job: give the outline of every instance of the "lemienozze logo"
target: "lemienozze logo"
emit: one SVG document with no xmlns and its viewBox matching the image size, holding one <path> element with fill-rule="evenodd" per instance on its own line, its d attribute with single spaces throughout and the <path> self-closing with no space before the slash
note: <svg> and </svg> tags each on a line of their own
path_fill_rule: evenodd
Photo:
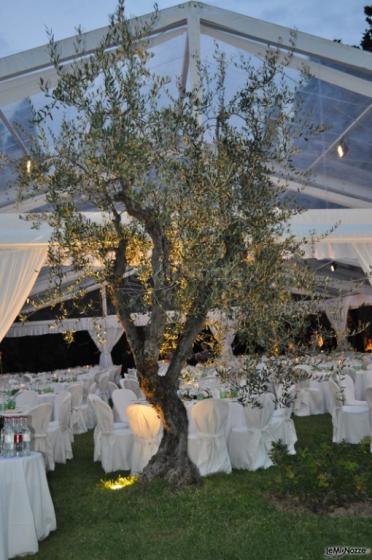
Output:
<svg viewBox="0 0 372 560">
<path fill-rule="evenodd" d="M 328 558 L 341 558 L 347 556 L 366 556 L 371 554 L 371 548 L 362 547 L 339 545 L 335 546 L 328 546 L 324 552 L 324 556 Z"/>
</svg>

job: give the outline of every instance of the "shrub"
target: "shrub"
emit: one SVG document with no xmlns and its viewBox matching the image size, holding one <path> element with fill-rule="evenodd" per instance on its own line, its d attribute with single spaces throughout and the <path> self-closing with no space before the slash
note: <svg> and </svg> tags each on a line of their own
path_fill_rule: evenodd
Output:
<svg viewBox="0 0 372 560">
<path fill-rule="evenodd" d="M 369 451 L 369 442 L 365 441 L 357 445 L 343 442 L 339 444 L 332 444 L 328 442 L 320 442 L 318 447 L 310 450 L 305 448 L 299 450 L 297 456 L 291 456 L 287 454 L 286 446 L 279 442 L 273 445 L 271 456 L 272 460 L 278 467 L 278 472 L 272 483 L 272 492 L 279 497 L 290 497 L 294 498 L 314 512 L 328 511 L 336 507 L 345 506 L 354 501 L 372 499 L 372 456 Z"/>
</svg>

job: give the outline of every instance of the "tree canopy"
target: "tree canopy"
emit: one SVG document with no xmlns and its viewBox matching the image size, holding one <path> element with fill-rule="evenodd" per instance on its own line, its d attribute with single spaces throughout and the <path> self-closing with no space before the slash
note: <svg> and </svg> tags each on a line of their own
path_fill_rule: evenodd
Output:
<svg viewBox="0 0 372 560">
<path fill-rule="evenodd" d="M 141 28 L 125 17 L 124 0 L 120 0 L 106 35 L 92 56 L 84 56 L 84 43 L 80 31 L 76 38 L 77 60 L 68 67 L 61 65 L 57 43 L 50 37 L 50 57 L 59 77 L 56 87 L 40 84 L 49 101 L 34 117 L 40 131 L 32 152 L 32 166 L 22 161 L 18 173 L 24 193 L 45 192 L 52 211 L 44 217 L 54 229 L 48 256 L 56 279 L 61 279 L 66 258 L 80 275 L 106 285 L 127 336 L 136 364 L 141 388 L 161 416 L 165 434 L 159 449 L 145 470 L 144 477 L 160 476 L 179 484 L 195 481 L 199 475 L 187 456 L 187 414 L 177 394 L 181 369 L 189 356 L 196 336 L 205 324 L 209 311 L 218 310 L 235 319 L 247 332 L 248 347 L 254 348 L 258 343 L 270 353 L 277 351 L 303 325 L 304 307 L 295 303 L 292 292 L 311 291 L 308 275 L 301 262 L 300 244 L 289 234 L 287 221 L 296 210 L 284 201 L 285 176 L 301 173 L 292 166 L 296 136 L 310 133 L 300 109 L 301 98 L 297 89 L 288 83 L 285 73 L 289 58 L 270 48 L 259 68 L 249 59 L 230 60 L 216 47 L 213 67 L 197 62 L 201 78 L 197 88 L 172 93 L 171 81 L 151 71 L 151 53 L 146 40 L 150 27 Z M 169 311 L 179 335 L 168 369 L 164 377 L 158 375 L 159 352 L 167 329 Z M 231 94 L 226 82 L 226 68 L 231 65 L 244 74 L 244 82 Z M 142 333 L 135 327 L 132 314 L 135 309 L 147 312 L 150 320 Z M 62 116 L 58 134 L 47 127 L 56 111 Z M 102 213 L 99 220 L 81 213 L 85 204 Z M 137 277 L 136 290 L 130 280 L 130 273 Z M 273 175 L 284 177 L 274 182 Z"/>
</svg>

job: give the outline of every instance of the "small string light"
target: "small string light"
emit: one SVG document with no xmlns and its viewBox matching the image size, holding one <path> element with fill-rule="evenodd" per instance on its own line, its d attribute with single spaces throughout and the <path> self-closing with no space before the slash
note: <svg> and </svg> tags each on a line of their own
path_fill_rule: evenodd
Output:
<svg viewBox="0 0 372 560">
<path fill-rule="evenodd" d="M 31 159 L 28 159 L 26 165 L 26 170 L 27 174 L 30 174 L 31 172 L 32 167 L 32 163 Z"/>
<path fill-rule="evenodd" d="M 335 272 L 336 268 L 334 264 L 332 263 L 330 267 L 331 271 L 334 272 Z"/>
</svg>

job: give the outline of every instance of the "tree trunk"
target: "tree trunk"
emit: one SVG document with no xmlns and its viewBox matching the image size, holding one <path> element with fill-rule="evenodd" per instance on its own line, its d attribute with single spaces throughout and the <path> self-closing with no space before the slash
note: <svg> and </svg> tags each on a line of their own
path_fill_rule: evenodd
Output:
<svg viewBox="0 0 372 560">
<path fill-rule="evenodd" d="M 163 427 L 163 436 L 158 450 L 143 471 L 142 480 L 149 481 L 155 478 L 162 478 L 176 487 L 200 483 L 201 479 L 198 469 L 190 459 L 188 455 L 188 423 L 187 412 L 182 402 L 177 395 L 177 389 L 166 376 L 159 376 L 156 371 L 155 375 L 143 377 L 139 372 L 140 386 L 147 399 L 156 409 L 161 419 Z"/>
</svg>

